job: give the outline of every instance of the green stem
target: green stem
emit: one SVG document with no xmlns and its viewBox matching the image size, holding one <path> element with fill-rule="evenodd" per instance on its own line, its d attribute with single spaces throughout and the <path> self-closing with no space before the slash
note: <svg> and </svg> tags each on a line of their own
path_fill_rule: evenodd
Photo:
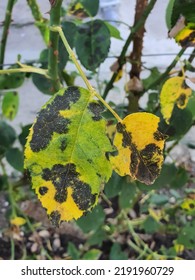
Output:
<svg viewBox="0 0 195 280">
<path fill-rule="evenodd" d="M 38 68 L 30 66 L 23 64 L 22 64 L 19 62 L 16 63 L 22 68 L 7 69 L 1 70 L 0 71 L 0 75 L 3 74 L 22 73 L 20 72 L 31 73 L 35 73 L 43 75 L 49 78 L 49 76 L 47 74 L 47 69 Z"/>
<path fill-rule="evenodd" d="M 36 25 L 38 28 L 46 44 L 50 43 L 48 41 L 49 30 L 47 24 L 46 26 L 47 21 L 48 20 L 44 19 L 41 13 L 38 5 L 36 0 L 27 0 L 27 2 L 31 10 L 33 16 L 35 20 Z"/>
<path fill-rule="evenodd" d="M 182 48 L 179 52 L 175 58 L 167 68 L 165 72 L 159 77 L 155 80 L 149 85 L 147 86 L 149 87 L 145 88 L 146 92 L 147 90 L 153 88 L 157 85 L 161 83 L 166 77 L 167 79 L 167 77 L 172 69 L 173 69 L 179 60 L 181 56 L 182 56 L 186 49 L 184 48 Z"/>
<path fill-rule="evenodd" d="M 139 30 L 145 23 L 146 20 L 154 6 L 157 0 L 151 0 L 147 7 L 146 8 L 141 18 L 131 29 L 131 31 L 128 38 L 127 39 L 120 55 L 118 59 L 119 67 L 120 70 L 124 64 L 126 61 L 125 56 L 127 51 L 130 44 L 133 40 L 135 35 Z M 103 97 L 104 99 L 107 97 L 108 93 L 112 88 L 118 73 L 116 71 L 112 76 L 106 87 L 104 91 Z"/>
<path fill-rule="evenodd" d="M 1 40 L 0 45 L 0 69 L 3 69 L 4 59 L 6 46 L 8 34 L 9 32 L 9 28 L 11 21 L 12 12 L 14 4 L 15 4 L 15 0 L 8 0 L 7 8 L 6 9 L 6 13 L 4 21 L 4 26 Z"/>
<path fill-rule="evenodd" d="M 53 87 L 52 92 L 54 93 L 58 91 L 61 87 L 60 79 L 59 76 L 58 71 L 59 55 L 58 51 L 59 39 L 59 35 L 57 32 L 53 32 L 51 28 L 50 30 L 49 48 L 48 63 L 48 71 L 49 75 L 51 78 L 52 85 Z M 51 6 L 50 15 L 50 26 L 59 26 L 60 24 L 60 14 L 61 10 L 62 0 L 56 0 L 54 5 Z"/>
<path fill-rule="evenodd" d="M 105 101 L 95 90 L 91 85 L 81 67 L 79 63 L 76 58 L 75 54 L 74 53 L 70 47 L 66 38 L 60 26 L 54 26 L 50 28 L 50 29 L 55 32 L 58 32 L 68 53 L 70 57 L 75 65 L 79 73 L 86 85 L 90 93 L 98 98 L 102 103 L 113 115 L 119 122 L 122 122 L 121 118 L 118 115 Z"/>
<path fill-rule="evenodd" d="M 13 260 L 15 259 L 15 244 L 13 239 L 11 237 L 10 241 L 11 245 L 11 255 L 10 259 Z"/>
</svg>

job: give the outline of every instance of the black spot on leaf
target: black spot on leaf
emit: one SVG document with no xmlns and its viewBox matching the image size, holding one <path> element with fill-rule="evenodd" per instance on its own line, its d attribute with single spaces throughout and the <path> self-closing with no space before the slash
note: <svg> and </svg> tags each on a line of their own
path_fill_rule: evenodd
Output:
<svg viewBox="0 0 195 280">
<path fill-rule="evenodd" d="M 41 186 L 39 189 L 39 193 L 43 196 L 44 195 L 48 192 L 48 187 L 44 186 Z"/>
<path fill-rule="evenodd" d="M 91 187 L 87 184 L 79 179 L 79 175 L 81 175 L 76 171 L 76 167 L 73 163 L 65 165 L 58 164 L 54 165 L 50 171 L 48 168 L 43 170 L 42 178 L 47 181 L 52 181 L 53 184 L 56 190 L 56 192 L 54 198 L 56 202 L 62 203 L 66 201 L 67 197 L 67 188 L 70 187 L 73 189 L 72 196 L 79 209 L 83 210 L 87 210 L 91 205 L 93 205 L 96 198 L 96 195 L 91 193 Z"/>
<path fill-rule="evenodd" d="M 88 105 L 88 109 L 93 115 L 92 119 L 95 121 L 98 121 L 102 119 L 102 118 L 101 114 L 104 110 L 103 106 L 96 102 L 92 102 Z"/>
<path fill-rule="evenodd" d="M 33 127 L 33 133 L 32 138 L 30 142 L 30 146 L 33 152 L 38 152 L 46 148 L 51 140 L 54 132 L 61 134 L 66 134 L 68 131 L 68 125 L 70 124 L 70 120 L 65 118 L 60 115 L 60 110 L 66 110 L 70 109 L 70 105 L 78 101 L 80 97 L 80 93 L 77 87 L 69 87 L 62 96 L 60 95 L 56 96 L 54 100 L 44 109 L 42 109 L 37 118 L 37 120 Z"/>
</svg>

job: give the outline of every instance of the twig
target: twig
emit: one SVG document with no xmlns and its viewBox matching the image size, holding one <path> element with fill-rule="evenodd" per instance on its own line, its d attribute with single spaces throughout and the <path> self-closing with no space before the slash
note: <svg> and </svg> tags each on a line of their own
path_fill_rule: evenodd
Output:
<svg viewBox="0 0 195 280">
<path fill-rule="evenodd" d="M 119 69 L 121 69 L 123 65 L 124 65 L 126 61 L 125 56 L 127 51 L 130 44 L 134 38 L 135 35 L 138 31 L 144 24 L 146 20 L 154 6 L 157 0 L 151 0 L 144 12 L 141 19 L 131 28 L 131 31 L 128 38 L 127 38 L 126 42 L 118 59 Z M 112 76 L 106 87 L 104 91 L 103 97 L 104 99 L 107 97 L 108 93 L 113 87 L 114 82 L 118 74 L 118 72 L 115 72 Z"/>
<path fill-rule="evenodd" d="M 46 44 L 48 44 L 49 40 L 49 30 L 47 24 L 46 26 L 47 21 L 48 20 L 44 19 L 41 13 L 38 5 L 36 0 L 27 0 L 27 2 L 31 10 L 33 16 L 35 20 L 35 23 L 41 34 Z"/>
<path fill-rule="evenodd" d="M 54 31 L 50 28 L 49 48 L 48 61 L 48 71 L 50 78 L 51 76 L 52 88 L 53 86 L 52 91 L 54 93 L 58 91 L 61 87 L 60 79 L 59 77 L 58 70 L 58 66 L 59 60 L 58 62 L 59 56 L 58 48 L 59 42 L 59 34 L 56 32 L 52 32 Z M 60 14 L 61 10 L 62 0 L 55 0 L 55 5 L 51 5 L 50 18 L 50 26 L 59 26 L 60 24 Z M 51 1 L 50 1 L 50 2 L 54 3 Z"/>
<path fill-rule="evenodd" d="M 182 48 L 174 59 L 171 63 L 167 68 L 165 72 L 159 77 L 146 87 L 145 90 L 146 92 L 149 89 L 153 88 L 157 85 L 161 83 L 166 77 L 167 79 L 167 77 L 172 69 L 173 69 L 185 51 L 185 48 Z"/>
<path fill-rule="evenodd" d="M 54 32 L 58 32 L 68 53 L 70 57 L 75 65 L 79 73 L 86 85 L 90 93 L 98 98 L 102 103 L 113 115 L 119 122 L 122 122 L 121 118 L 118 115 L 109 105 L 95 90 L 91 85 L 81 67 L 79 63 L 76 58 L 75 54 L 74 53 L 70 47 L 66 38 L 60 26 L 54 26 L 49 28 Z"/>
<path fill-rule="evenodd" d="M 8 35 L 9 31 L 9 27 L 11 23 L 11 19 L 13 7 L 15 3 L 15 0 L 8 0 L 8 4 L 7 5 L 5 18 L 4 22 L 4 26 L 1 40 L 0 45 L 0 69 L 3 69 L 3 65 L 4 61 L 5 52 L 7 40 Z"/>
<path fill-rule="evenodd" d="M 28 73 L 35 73 L 43 75 L 48 78 L 51 78 L 48 75 L 47 69 L 44 69 L 31 66 L 26 65 L 19 62 L 16 63 L 20 66 L 20 68 L 16 68 L 0 70 L 0 74 L 4 74 L 21 73 L 21 72 Z"/>
</svg>

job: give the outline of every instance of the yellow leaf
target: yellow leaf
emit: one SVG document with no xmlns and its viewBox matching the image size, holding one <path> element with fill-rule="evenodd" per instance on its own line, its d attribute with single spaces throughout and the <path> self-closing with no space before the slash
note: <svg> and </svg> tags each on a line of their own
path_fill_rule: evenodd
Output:
<svg viewBox="0 0 195 280">
<path fill-rule="evenodd" d="M 122 176 L 129 175 L 134 179 L 136 179 L 148 185 L 153 183 L 159 174 L 160 172 L 163 161 L 163 152 L 164 144 L 166 136 L 161 133 L 158 129 L 159 117 L 149 113 L 136 113 L 126 116 L 121 123 L 118 123 L 116 128 L 117 130 L 114 140 L 114 144 L 117 149 L 117 154 L 111 156 L 110 160 L 112 164 L 114 169 L 118 174 Z"/>
<path fill-rule="evenodd" d="M 184 77 L 173 77 L 169 79 L 168 79 L 163 86 L 160 94 L 160 98 L 161 112 L 166 122 L 169 124 L 170 119 L 175 105 L 177 105 L 178 108 L 183 109 L 185 108 L 188 102 L 188 100 L 192 93 L 192 90 L 186 85 Z"/>
<path fill-rule="evenodd" d="M 193 23 L 188 23 L 183 29 L 179 31 L 175 37 L 176 42 L 180 44 L 183 47 L 190 47 L 195 46 L 195 24 Z"/>
<path fill-rule="evenodd" d="M 26 220 L 24 218 L 20 217 L 16 217 L 10 220 L 10 222 L 11 224 L 17 226 L 21 226 L 25 224 L 26 222 Z"/>
</svg>

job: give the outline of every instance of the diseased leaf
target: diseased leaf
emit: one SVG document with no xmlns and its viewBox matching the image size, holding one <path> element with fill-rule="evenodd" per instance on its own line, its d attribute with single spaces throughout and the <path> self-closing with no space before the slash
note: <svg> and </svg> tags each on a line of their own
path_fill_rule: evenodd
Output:
<svg viewBox="0 0 195 280">
<path fill-rule="evenodd" d="M 94 71 L 107 57 L 110 46 L 110 33 L 106 25 L 103 21 L 99 20 L 93 20 L 83 24 L 79 27 L 78 33 L 75 44 L 78 57 L 84 67 L 89 70 Z"/>
<path fill-rule="evenodd" d="M 93 17 L 97 14 L 99 6 L 99 0 L 92 0 L 94 1 L 88 0 L 81 0 L 79 1 L 77 0 L 70 4 L 68 11 L 69 13 L 70 14 L 78 18 L 80 18 Z"/>
<path fill-rule="evenodd" d="M 161 168 L 163 161 L 163 152 L 164 144 L 166 136 L 161 133 L 158 129 L 158 124 L 160 120 L 157 116 L 149 113 L 134 113 L 124 118 L 122 122 L 117 124 L 117 131 L 114 140 L 114 144 L 118 150 L 118 154 L 111 156 L 110 160 L 113 165 L 114 170 L 121 176 L 130 175 L 134 179 L 136 179 L 148 185 L 152 184 L 160 173 Z"/>
<path fill-rule="evenodd" d="M 3 99 L 2 104 L 2 110 L 3 114 L 7 119 L 12 120 L 14 119 L 18 111 L 19 102 L 19 98 L 18 93 L 14 91 L 15 92 L 7 92 Z"/>
<path fill-rule="evenodd" d="M 178 108 L 183 109 L 187 106 L 188 100 L 192 93 L 192 90 L 186 85 L 184 77 L 172 77 L 165 82 L 163 86 L 160 94 L 160 98 L 161 112 L 166 122 L 169 124 L 175 104 Z"/>
<path fill-rule="evenodd" d="M 175 37 L 176 42 L 183 47 L 188 48 L 186 47 L 191 47 L 195 46 L 195 23 L 188 23 L 184 28 L 179 31 Z"/>
<path fill-rule="evenodd" d="M 28 136 L 25 152 L 25 166 L 30 172 L 33 187 L 42 204 L 47 210 L 48 215 L 52 223 L 56 226 L 62 221 L 68 221 L 72 219 L 77 219 L 85 213 L 93 208 L 97 201 L 100 188 L 110 178 L 112 170 L 110 163 L 105 154 L 113 149 L 106 135 L 106 121 L 101 117 L 102 107 L 97 101 L 92 99 L 91 95 L 87 90 L 77 87 L 71 87 L 66 89 L 62 89 L 53 97 L 43 107 L 33 125 Z"/>
</svg>

